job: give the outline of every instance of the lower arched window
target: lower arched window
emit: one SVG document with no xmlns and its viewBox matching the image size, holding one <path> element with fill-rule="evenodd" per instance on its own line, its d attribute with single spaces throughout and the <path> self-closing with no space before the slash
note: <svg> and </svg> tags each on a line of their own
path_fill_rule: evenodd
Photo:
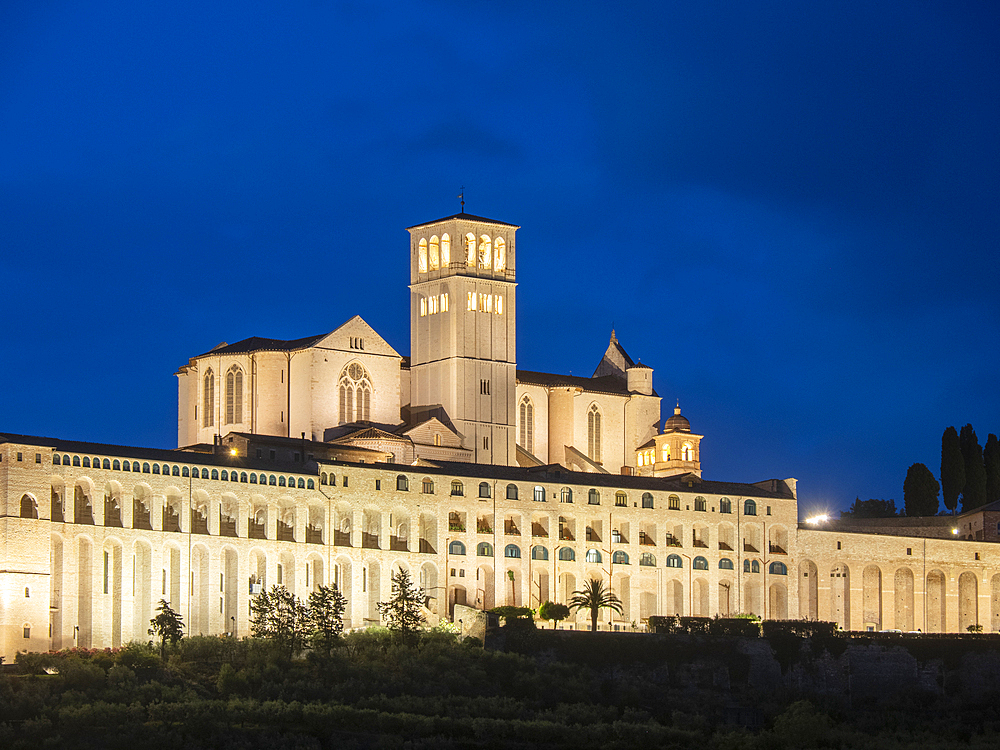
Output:
<svg viewBox="0 0 1000 750">
<path fill-rule="evenodd" d="M 651 553 L 640 553 L 639 566 L 650 567 L 656 567 L 656 560 L 655 556 Z"/>
<path fill-rule="evenodd" d="M 675 495 L 670 495 L 668 499 L 668 506 L 670 510 L 680 510 L 680 500 L 679 496 Z"/>
<path fill-rule="evenodd" d="M 707 510 L 707 500 L 703 497 L 699 496 L 695 498 L 695 511 L 704 512 Z"/>
<path fill-rule="evenodd" d="M 481 482 L 479 485 L 479 498 L 490 498 L 491 496 L 490 487 L 489 483 L 485 482 Z"/>
<path fill-rule="evenodd" d="M 561 491 L 560 496 L 560 501 L 564 503 L 573 503 L 573 494 L 571 488 L 567 487 L 563 487 Z M 1000 524 L 997 525 L 1000 527 Z"/>
<path fill-rule="evenodd" d="M 549 557 L 547 549 L 544 546 L 538 545 L 532 548 L 531 557 L 534 560 L 548 560 Z"/>
<path fill-rule="evenodd" d="M 588 503 L 592 505 L 600 505 L 600 494 L 598 490 L 591 488 L 588 493 Z"/>
<path fill-rule="evenodd" d="M 26 494 L 22 496 L 20 503 L 20 518 L 36 519 L 38 518 L 37 505 L 32 497 Z"/>
<path fill-rule="evenodd" d="M 521 558 L 521 553 L 520 548 L 516 545 L 510 544 L 505 547 L 505 558 Z"/>
<path fill-rule="evenodd" d="M 629 559 L 627 553 L 623 550 L 618 550 L 613 553 L 612 558 L 612 563 L 614 564 L 629 565 Z"/>
<path fill-rule="evenodd" d="M 647 492 L 642 495 L 642 507 L 645 509 L 654 509 L 654 500 L 652 494 Z"/>
<path fill-rule="evenodd" d="M 533 490 L 533 500 L 536 502 L 545 502 L 545 489 L 541 486 L 535 486 Z"/>
<path fill-rule="evenodd" d="M 756 503 L 751 499 L 747 499 L 744 504 L 744 515 L 749 516 L 755 516 L 757 513 L 756 507 Z"/>
<path fill-rule="evenodd" d="M 508 484 L 506 487 L 506 498 L 509 500 L 518 500 L 518 487 L 514 484 Z"/>
<path fill-rule="evenodd" d="M 482 542 L 477 545 L 477 555 L 487 557 L 493 557 L 493 550 L 492 545 L 486 542 Z"/>
<path fill-rule="evenodd" d="M 600 564 L 602 561 L 602 557 L 599 550 L 595 549 L 589 549 L 586 553 L 586 562 L 591 563 Z"/>
<path fill-rule="evenodd" d="M 672 554 L 667 557 L 666 563 L 666 567 L 671 568 L 682 568 L 683 566 L 682 559 L 677 554 Z"/>
<path fill-rule="evenodd" d="M 458 480 L 453 480 L 451 484 L 451 496 L 464 496 L 464 486 L 462 482 Z"/>
<path fill-rule="evenodd" d="M 396 479 L 396 487 L 397 491 L 408 491 L 408 478 L 404 475 L 398 475 Z"/>
<path fill-rule="evenodd" d="M 464 556 L 466 553 L 466 548 L 464 544 L 460 541 L 455 540 L 450 543 L 448 549 L 450 555 L 459 555 Z"/>
<path fill-rule="evenodd" d="M 701 556 L 698 556 L 693 559 L 692 567 L 696 570 L 708 570 L 709 568 L 707 559 Z"/>
<path fill-rule="evenodd" d="M 732 560 L 726 558 L 722 558 L 719 562 L 719 569 L 729 570 L 733 570 L 734 566 Z"/>
<path fill-rule="evenodd" d="M 770 564 L 769 569 L 769 573 L 775 575 L 787 575 L 787 566 L 783 563 L 779 561 L 775 561 Z"/>
<path fill-rule="evenodd" d="M 722 513 L 728 514 L 732 513 L 732 507 L 731 500 L 727 498 L 721 498 L 719 504 L 719 512 Z"/>
<path fill-rule="evenodd" d="M 571 548 L 567 547 L 559 548 L 558 555 L 558 559 L 561 561 L 575 561 L 575 551 Z"/>
</svg>

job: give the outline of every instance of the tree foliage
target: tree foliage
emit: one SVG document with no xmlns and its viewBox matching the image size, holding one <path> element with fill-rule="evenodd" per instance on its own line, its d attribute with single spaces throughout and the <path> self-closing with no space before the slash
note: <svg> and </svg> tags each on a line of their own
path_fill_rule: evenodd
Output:
<svg viewBox="0 0 1000 750">
<path fill-rule="evenodd" d="M 336 586 L 325 586 L 321 585 L 309 594 L 307 609 L 307 623 L 310 643 L 312 647 L 328 655 L 339 639 L 343 631 L 343 617 L 346 606 L 346 599 Z"/>
<path fill-rule="evenodd" d="M 307 608 L 296 596 L 279 584 L 252 597 L 250 605 L 250 618 L 251 632 L 254 637 L 268 639 L 278 644 L 285 649 L 290 657 L 301 650 L 309 631 L 309 618 Z"/>
<path fill-rule="evenodd" d="M 940 485 L 930 470 L 923 463 L 913 463 L 908 469 L 903 486 L 905 516 L 928 516 L 935 515 L 938 513 Z"/>
<path fill-rule="evenodd" d="M 621 601 L 610 589 L 605 587 L 603 580 L 590 578 L 582 590 L 574 591 L 568 606 L 573 610 L 585 609 L 590 611 L 592 631 L 596 631 L 598 617 L 601 609 L 607 608 L 619 614 L 623 614 L 623 606 Z"/>
<path fill-rule="evenodd" d="M 897 516 L 897 510 L 893 498 L 887 501 L 883 499 L 870 499 L 862 502 L 859 497 L 856 499 L 848 511 L 841 511 L 841 516 L 851 518 L 885 518 Z"/>
<path fill-rule="evenodd" d="M 559 621 L 567 618 L 570 614 L 570 609 L 566 605 L 549 601 L 545 601 L 539 608 L 539 615 L 543 620 L 553 621 L 553 628 L 555 628 Z"/>
<path fill-rule="evenodd" d="M 986 474 L 986 502 L 991 503 L 1000 500 L 1000 442 L 995 434 L 989 433 L 983 452 L 984 466 Z"/>
<path fill-rule="evenodd" d="M 940 475 L 941 479 L 942 499 L 946 508 L 953 513 L 957 507 L 958 498 L 965 485 L 965 465 L 958 434 L 954 427 L 949 426 L 944 432 L 942 438 L 941 470 Z"/>
<path fill-rule="evenodd" d="M 389 600 L 377 603 L 377 609 L 384 619 L 386 625 L 389 629 L 400 633 L 404 638 L 408 638 L 425 623 L 425 618 L 421 610 L 425 600 L 425 594 L 423 590 L 415 586 L 406 570 L 400 569 L 391 575 L 391 596 Z"/>
<path fill-rule="evenodd" d="M 984 463 L 983 452 L 975 432 L 971 424 L 966 424 L 961 430 L 959 437 L 960 446 L 963 458 L 965 473 L 965 484 L 962 491 L 962 508 L 963 512 L 982 506 L 986 503 L 987 487 L 987 478 Z"/>
<path fill-rule="evenodd" d="M 156 610 L 158 614 L 150 622 L 151 627 L 147 630 L 149 634 L 160 638 L 160 652 L 161 658 L 165 657 L 166 644 L 176 645 L 183 637 L 183 623 L 181 615 L 172 609 L 166 600 L 161 599 Z"/>
</svg>

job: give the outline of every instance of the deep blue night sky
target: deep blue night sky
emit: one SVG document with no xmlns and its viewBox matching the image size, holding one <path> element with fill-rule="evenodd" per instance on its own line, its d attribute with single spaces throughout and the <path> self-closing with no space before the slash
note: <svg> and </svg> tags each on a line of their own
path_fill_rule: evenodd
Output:
<svg viewBox="0 0 1000 750">
<path fill-rule="evenodd" d="M 802 509 L 846 507 L 856 496 L 901 499 L 906 468 L 919 460 L 938 473 L 942 429 L 972 422 L 981 440 L 1000 429 L 998 259 L 1000 255 L 1000 7 L 994 2 L 739 2 L 543 3 L 409 2 L 387 6 L 319 0 L 223 3 L 48 2 L 9 0 L 0 7 L 0 240 L 3 324 L 0 328 L 0 430 L 162 448 L 176 445 L 176 369 L 194 354 L 250 336 L 293 338 L 327 332 L 359 313 L 402 354 L 409 351 L 406 226 L 454 213 L 464 184 L 469 212 L 518 224 L 519 365 L 527 369 L 590 375 L 614 327 L 630 355 L 652 366 L 667 415 L 677 397 L 703 442 L 705 478 L 735 481 L 797 476 Z"/>
</svg>

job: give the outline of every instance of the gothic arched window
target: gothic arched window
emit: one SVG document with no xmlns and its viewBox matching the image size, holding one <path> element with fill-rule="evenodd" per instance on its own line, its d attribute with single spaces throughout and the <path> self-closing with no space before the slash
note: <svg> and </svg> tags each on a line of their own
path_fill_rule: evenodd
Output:
<svg viewBox="0 0 1000 750">
<path fill-rule="evenodd" d="M 590 407 L 588 414 L 588 457 L 596 463 L 601 463 L 602 459 L 601 454 L 601 415 L 596 403 Z"/>
<path fill-rule="evenodd" d="M 365 368 L 359 362 L 352 362 L 342 371 L 339 384 L 340 410 L 340 424 L 358 421 L 370 421 L 371 407 L 371 398 L 373 389 L 370 377 Z"/>
<path fill-rule="evenodd" d="M 214 390 L 215 380 L 213 371 L 209 368 L 203 379 L 203 427 L 214 426 Z"/>
<path fill-rule="evenodd" d="M 226 424 L 243 423 L 243 375 L 242 371 L 238 366 L 234 365 L 228 372 L 226 376 Z"/>
<path fill-rule="evenodd" d="M 524 396 L 520 403 L 519 410 L 519 443 L 523 449 L 533 454 L 533 404 L 528 396 Z"/>
</svg>

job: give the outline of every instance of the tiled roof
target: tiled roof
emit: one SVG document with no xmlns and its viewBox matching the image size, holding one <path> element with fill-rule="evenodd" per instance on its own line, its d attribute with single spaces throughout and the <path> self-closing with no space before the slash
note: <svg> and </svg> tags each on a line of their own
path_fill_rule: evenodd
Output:
<svg viewBox="0 0 1000 750">
<path fill-rule="evenodd" d="M 248 353 L 258 351 L 291 351 L 306 348 L 314 345 L 330 334 L 325 333 L 318 335 L 292 340 L 283 340 L 258 337 L 251 337 L 235 343 L 213 349 L 198 356 L 203 356 L 219 354 L 225 354 Z"/>
<path fill-rule="evenodd" d="M 462 212 L 435 220 L 421 223 L 407 228 L 408 230 L 452 220 L 463 220 L 490 223 L 492 224 L 519 228 L 519 226 L 505 222 L 478 216 Z"/>
<path fill-rule="evenodd" d="M 549 387 L 568 386 L 574 386 L 588 392 L 626 395 L 630 393 L 625 380 L 609 375 L 598 377 L 586 377 L 538 372 L 517 369 L 516 374 L 517 380 L 522 383 Z M 655 397 L 659 395 L 655 391 L 651 394 Z"/>
</svg>

